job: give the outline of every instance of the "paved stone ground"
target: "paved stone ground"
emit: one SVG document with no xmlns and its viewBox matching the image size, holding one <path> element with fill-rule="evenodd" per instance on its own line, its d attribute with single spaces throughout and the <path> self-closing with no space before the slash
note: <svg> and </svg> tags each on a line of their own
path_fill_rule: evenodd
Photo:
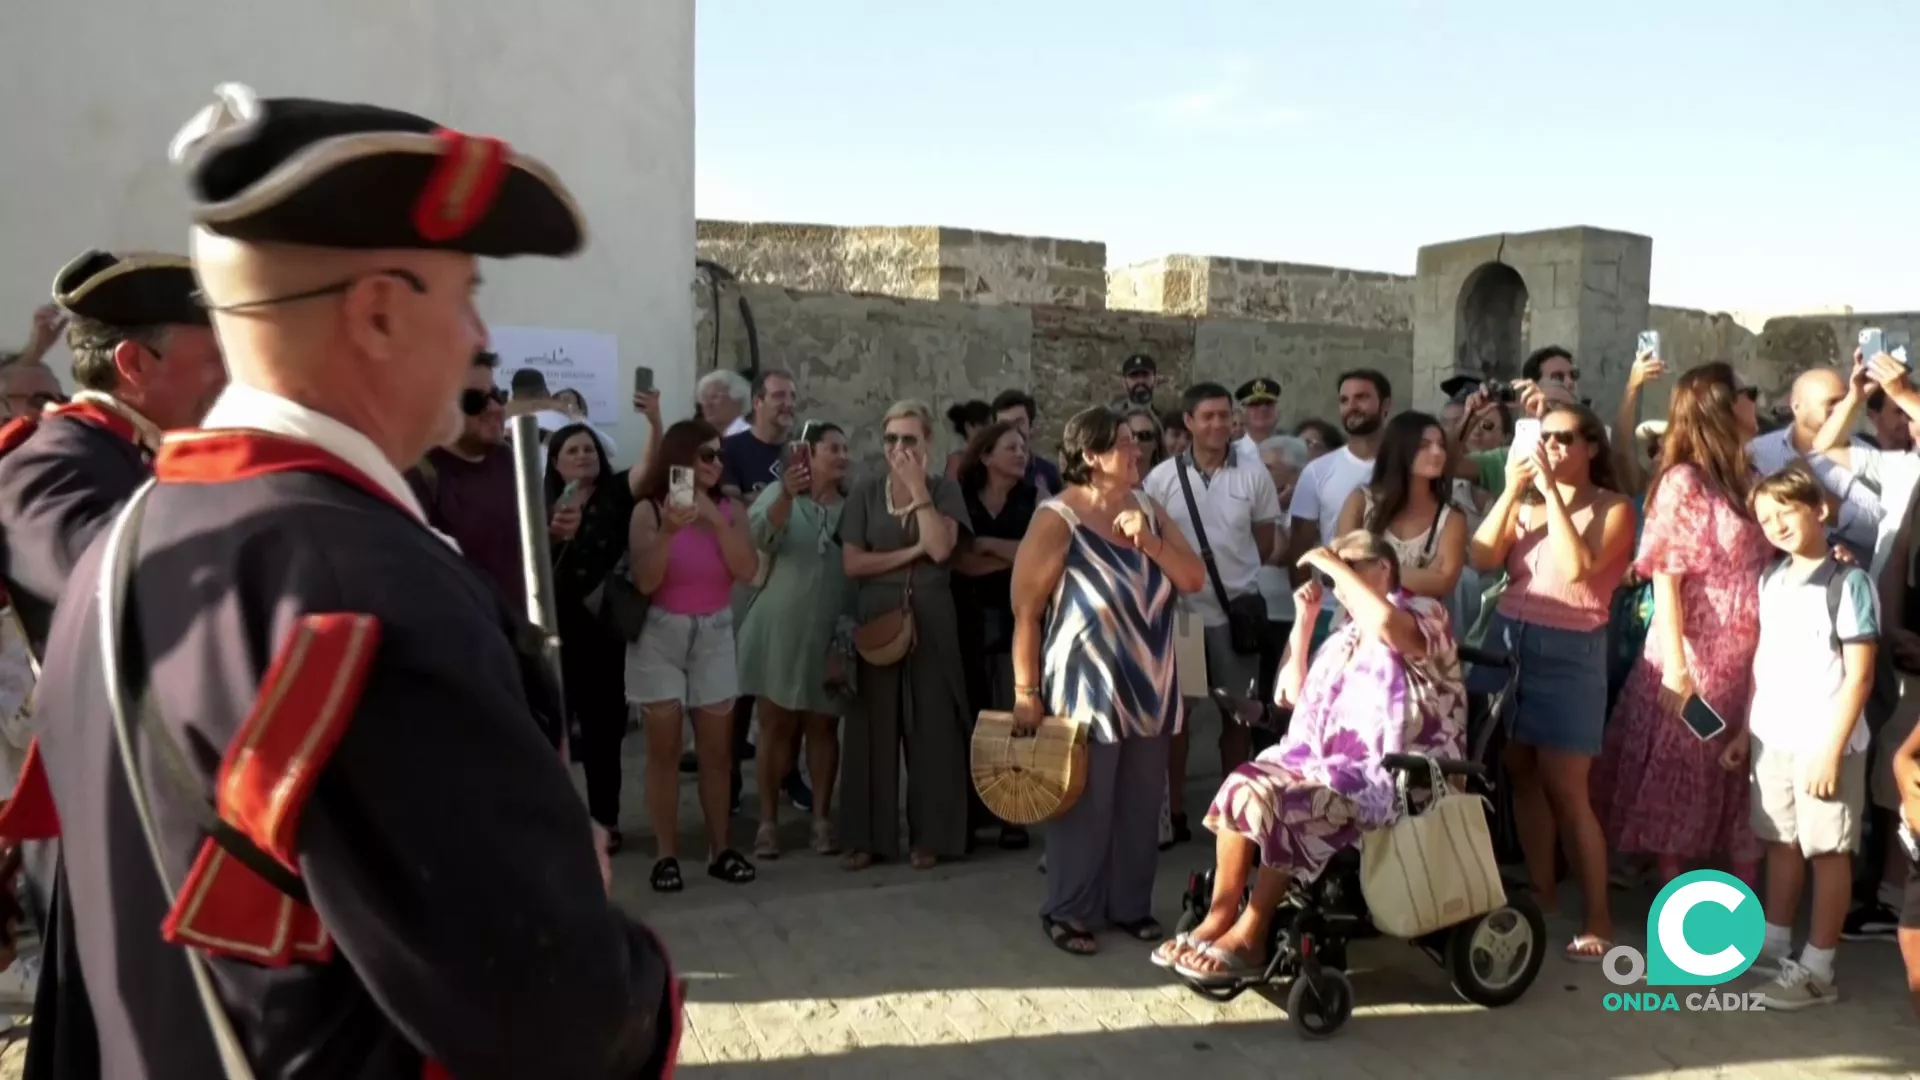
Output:
<svg viewBox="0 0 1920 1080">
<path fill-rule="evenodd" d="M 1358 1013 L 1333 1039 L 1306 1043 L 1295 1034 L 1278 1002 L 1251 992 L 1224 1006 L 1199 998 L 1147 963 L 1148 947 L 1110 934 L 1095 958 L 1069 957 L 1046 942 L 1036 918 L 1044 887 L 1034 853 L 989 853 L 924 872 L 891 865 L 852 875 L 804 849 L 804 822 L 789 808 L 785 858 L 760 864 L 760 881 L 737 887 L 706 878 L 691 858 L 686 892 L 663 898 L 646 890 L 652 850 L 642 837 L 615 861 L 621 902 L 660 930 L 692 987 L 681 1074 L 701 1080 L 894 1077 L 1105 1078 L 1328 1076 L 1413 1080 L 1500 1077 L 1920 1077 L 1920 1026 L 1909 1006 L 1897 949 L 1890 942 L 1843 945 L 1839 960 L 1844 1001 L 1798 1014 L 1613 1014 L 1600 1003 L 1610 986 L 1595 966 L 1570 964 L 1556 954 L 1575 926 L 1549 920 L 1551 954 L 1528 996 L 1509 1008 L 1491 1011 L 1463 1003 L 1425 955 L 1391 939 L 1360 943 L 1351 952 Z M 1195 843 L 1163 858 L 1155 912 L 1171 925 L 1188 872 L 1210 861 L 1210 848 Z M 1647 895 L 1619 894 L 1622 943 L 1642 945 Z M 735 840 L 745 848 L 752 827 L 737 822 Z"/>
<path fill-rule="evenodd" d="M 1330 1041 L 1302 1042 L 1276 1001 L 1254 992 L 1222 1006 L 1196 996 L 1147 963 L 1148 946 L 1108 934 L 1098 957 L 1073 957 L 1050 947 L 1036 921 L 1044 884 L 1033 853 L 989 853 L 924 872 L 886 865 L 856 875 L 804 850 L 805 824 L 790 808 L 783 838 L 792 850 L 748 886 L 730 886 L 700 874 L 700 844 L 683 828 L 688 888 L 676 897 L 655 896 L 646 885 L 653 849 L 643 830 L 637 756 L 630 758 L 624 804 L 629 847 L 615 861 L 617 899 L 661 932 L 692 987 L 681 1075 L 696 1080 L 788 1080 L 792 1078 L 1104 1078 L 1376 1077 L 1382 1080 L 1674 1077 L 1920 1077 L 1920 1028 L 1907 1003 L 1897 950 L 1890 944 L 1845 945 L 1839 953 L 1844 1002 L 1799 1014 L 1612 1014 L 1600 1006 L 1608 985 L 1597 968 L 1550 956 L 1530 994 L 1508 1009 L 1486 1010 L 1460 1002 L 1437 965 L 1390 939 L 1361 943 L 1351 952 L 1359 1010 Z M 1163 858 L 1156 912 L 1171 925 L 1187 873 L 1209 860 L 1209 848 L 1195 843 Z M 1641 928 L 1648 897 L 1618 894 L 1622 928 Z M 0 1055 L 0 1080 L 18 1077 L 19 1045 Z M 689 779 L 683 781 L 682 825 L 698 822 Z M 1550 946 L 1557 950 L 1574 927 L 1550 921 Z M 733 839 L 745 850 L 753 827 L 739 819 Z M 1623 929 L 1623 942 L 1642 946 L 1645 935 Z"/>
</svg>

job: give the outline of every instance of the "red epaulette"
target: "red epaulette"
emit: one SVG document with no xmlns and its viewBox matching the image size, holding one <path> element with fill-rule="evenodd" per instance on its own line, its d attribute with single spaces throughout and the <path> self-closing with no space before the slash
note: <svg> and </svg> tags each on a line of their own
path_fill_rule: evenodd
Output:
<svg viewBox="0 0 1920 1080">
<path fill-rule="evenodd" d="M 371 616 L 357 614 L 303 615 L 276 655 L 259 688 L 253 708 L 227 748 L 215 784 L 215 809 L 221 819 L 296 876 L 300 872 L 294 843 L 303 806 L 352 717 L 378 643 L 380 623 Z M 264 966 L 281 967 L 297 961 L 325 962 L 332 956 L 333 940 L 310 904 L 289 896 L 210 839 L 205 840 L 161 928 L 166 941 Z"/>
</svg>

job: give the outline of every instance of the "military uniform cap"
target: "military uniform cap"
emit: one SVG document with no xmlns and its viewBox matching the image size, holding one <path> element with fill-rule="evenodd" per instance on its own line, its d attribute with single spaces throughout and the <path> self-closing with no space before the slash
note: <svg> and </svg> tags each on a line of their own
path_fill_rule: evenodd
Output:
<svg viewBox="0 0 1920 1080">
<path fill-rule="evenodd" d="M 182 256 L 150 253 L 119 255 L 91 249 L 66 264 L 52 284 L 52 300 L 67 313 L 111 326 L 127 328 L 166 325 L 206 325 L 210 318 L 197 300 L 196 284 L 189 260 Z"/>
<path fill-rule="evenodd" d="M 1248 381 L 1239 387 L 1235 394 L 1236 401 L 1242 406 L 1279 401 L 1282 389 L 1276 381 L 1262 377 Z"/>
<path fill-rule="evenodd" d="M 1145 353 L 1135 353 L 1127 357 L 1123 362 L 1121 370 L 1123 377 L 1141 373 L 1157 373 L 1157 365 L 1153 357 Z"/>
<path fill-rule="evenodd" d="M 197 113 L 174 138 L 170 154 L 186 173 L 193 203 L 193 222 L 213 233 L 244 242 L 293 244 L 345 249 L 441 249 L 488 257 L 524 255 L 568 256 L 585 245 L 585 220 L 570 194 L 546 164 L 514 152 L 502 140 L 456 131 L 411 113 L 375 106 L 296 98 L 263 99 L 237 83 L 216 88 L 216 101 Z"/>
<path fill-rule="evenodd" d="M 1442 393 L 1451 399 L 1461 398 L 1482 386 L 1485 380 L 1479 375 L 1463 373 L 1451 376 L 1439 383 Z"/>
</svg>

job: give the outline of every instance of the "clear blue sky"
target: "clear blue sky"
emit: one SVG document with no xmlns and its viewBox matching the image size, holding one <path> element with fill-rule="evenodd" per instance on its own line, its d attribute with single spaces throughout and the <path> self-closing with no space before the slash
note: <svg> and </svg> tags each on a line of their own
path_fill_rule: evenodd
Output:
<svg viewBox="0 0 1920 1080">
<path fill-rule="evenodd" d="M 1920 310 L 1920 73 L 1909 48 L 1920 35 L 1920 5 L 1908 0 L 1836 0 L 1830 3 L 1716 0 L 1341 0 L 1175 0 L 700 0 L 697 55 L 697 214 L 709 218 L 855 224 L 937 224 L 1106 241 L 1111 266 L 1169 253 L 1226 255 L 1411 272 L 1419 244 L 1484 234 L 1588 223 L 1654 237 L 1654 302 L 1761 313 L 1849 303 L 1859 310 Z"/>
</svg>

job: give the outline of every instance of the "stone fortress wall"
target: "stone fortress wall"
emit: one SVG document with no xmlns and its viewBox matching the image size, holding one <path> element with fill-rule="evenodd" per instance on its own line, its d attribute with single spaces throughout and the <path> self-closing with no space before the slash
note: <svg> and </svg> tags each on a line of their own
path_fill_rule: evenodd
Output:
<svg viewBox="0 0 1920 1080">
<path fill-rule="evenodd" d="M 1282 382 L 1282 422 L 1333 416 L 1336 374 L 1352 367 L 1377 367 L 1393 382 L 1397 406 L 1438 409 L 1438 381 L 1459 369 L 1516 375 L 1520 358 L 1539 344 L 1564 343 L 1580 361 L 1585 389 L 1605 413 L 1616 403 L 1639 329 L 1659 329 L 1671 366 L 1728 360 L 1776 399 L 1799 372 L 1848 354 L 1862 326 L 1914 331 L 1920 313 L 1749 316 L 1649 304 L 1647 290 L 1652 243 L 1647 237 L 1584 227 L 1477 238 L 1423 247 L 1415 275 L 1222 257 L 1172 255 L 1108 271 L 1103 243 L 933 227 L 840 227 L 700 221 L 697 254 L 733 275 L 731 281 L 703 275 L 695 282 L 697 367 L 746 369 L 751 362 L 744 298 L 757 336 L 761 366 L 793 369 L 800 380 L 800 416 L 835 420 L 847 428 L 863 455 L 877 450 L 879 416 L 896 399 L 925 399 L 940 420 L 951 403 L 1021 387 L 1036 396 L 1041 414 L 1036 441 L 1050 453 L 1064 418 L 1087 403 L 1111 401 L 1119 392 L 1118 367 L 1124 356 L 1143 351 L 1155 357 L 1162 377 L 1161 408 L 1173 405 L 1180 387 L 1205 379 L 1233 386 L 1260 375 Z M 1643 415 L 1659 415 L 1666 404 L 1657 392 L 1643 406 Z"/>
</svg>

